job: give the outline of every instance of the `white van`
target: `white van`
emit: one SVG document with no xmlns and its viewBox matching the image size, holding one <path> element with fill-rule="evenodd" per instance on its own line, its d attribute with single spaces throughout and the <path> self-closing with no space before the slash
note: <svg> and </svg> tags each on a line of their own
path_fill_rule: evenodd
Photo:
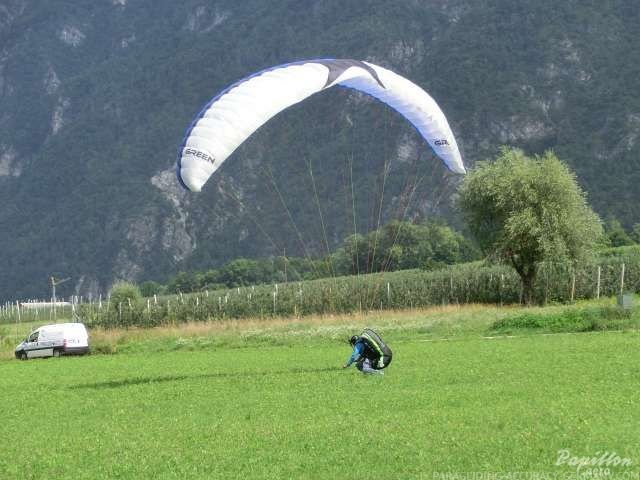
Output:
<svg viewBox="0 0 640 480">
<path fill-rule="evenodd" d="M 31 358 L 56 356 L 71 354 L 83 354 L 88 353 L 89 349 L 88 340 L 88 333 L 83 323 L 64 323 L 43 326 L 30 333 L 21 344 L 16 347 L 15 354 L 16 358 L 26 360 Z"/>
</svg>

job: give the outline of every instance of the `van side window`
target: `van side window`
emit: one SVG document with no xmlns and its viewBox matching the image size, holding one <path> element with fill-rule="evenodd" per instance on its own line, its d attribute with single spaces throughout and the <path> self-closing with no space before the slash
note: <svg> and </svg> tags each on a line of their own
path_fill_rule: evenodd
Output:
<svg viewBox="0 0 640 480">
<path fill-rule="evenodd" d="M 38 340 L 38 336 L 39 332 L 37 331 L 33 333 L 29 336 L 28 342 L 37 342 Z"/>
</svg>

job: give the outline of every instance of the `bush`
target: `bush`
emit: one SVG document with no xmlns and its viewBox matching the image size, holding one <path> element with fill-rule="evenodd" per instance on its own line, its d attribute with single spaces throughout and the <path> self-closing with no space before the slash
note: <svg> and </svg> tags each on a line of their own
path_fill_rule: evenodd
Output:
<svg viewBox="0 0 640 480">
<path fill-rule="evenodd" d="M 110 296 L 110 304 L 116 309 L 120 303 L 123 307 L 128 305 L 134 306 L 138 304 L 142 297 L 140 289 L 137 285 L 125 281 L 121 282 L 117 282 L 112 288 Z"/>
<path fill-rule="evenodd" d="M 583 332 L 609 330 L 618 330 L 631 327 L 637 327 L 638 323 L 633 311 L 611 306 L 583 308 L 574 308 L 552 313 L 526 313 L 513 317 L 500 319 L 493 324 L 490 329 L 490 333 L 500 333 L 505 334 L 530 330 L 554 333 L 569 332 Z"/>
<path fill-rule="evenodd" d="M 140 291 L 143 297 L 151 297 L 154 295 L 163 294 L 165 289 L 163 285 L 153 281 L 147 281 L 142 283 L 140 287 Z"/>
</svg>

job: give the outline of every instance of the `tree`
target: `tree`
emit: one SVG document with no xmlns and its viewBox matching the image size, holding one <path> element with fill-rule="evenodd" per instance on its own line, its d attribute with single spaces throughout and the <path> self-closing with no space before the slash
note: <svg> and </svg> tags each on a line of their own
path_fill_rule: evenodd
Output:
<svg viewBox="0 0 640 480">
<path fill-rule="evenodd" d="M 126 305 L 134 305 L 140 301 L 142 297 L 139 287 L 131 282 L 121 281 L 114 284 L 111 290 L 110 297 L 110 302 L 113 307 L 117 308 L 119 304 Z"/>
<path fill-rule="evenodd" d="M 195 277 L 193 273 L 185 272 L 179 272 L 176 276 L 171 279 L 167 287 L 167 291 L 173 293 L 185 293 L 195 291 L 197 287 Z"/>
<path fill-rule="evenodd" d="M 633 245 L 635 243 L 633 239 L 628 234 L 619 220 L 613 217 L 607 219 L 605 226 L 605 234 L 609 242 L 611 247 L 616 247 Z"/>
<path fill-rule="evenodd" d="M 639 223 L 635 223 L 632 229 L 632 241 L 633 239 L 635 243 L 640 243 L 640 225 Z"/>
<path fill-rule="evenodd" d="M 475 260 L 479 258 L 479 254 L 473 244 L 462 235 L 445 224 L 436 222 L 432 222 L 425 225 L 426 233 L 424 234 L 425 238 L 420 244 L 420 249 L 418 255 L 420 267 L 426 270 L 433 270 L 441 268 L 448 265 Z"/>
<path fill-rule="evenodd" d="M 546 261 L 569 261 L 576 262 L 591 255 L 596 244 L 601 240 L 603 233 L 601 221 L 588 205 L 585 194 L 577 183 L 575 175 L 550 151 L 541 156 L 529 157 L 519 150 L 503 147 L 494 162 L 480 162 L 465 178 L 459 190 L 459 203 L 468 226 L 485 255 L 492 259 L 508 263 L 514 268 L 520 277 L 523 289 L 523 301 L 529 304 L 533 302 L 533 289 L 540 264 Z"/>
<path fill-rule="evenodd" d="M 353 274 L 416 268 L 433 269 L 460 262 L 476 259 L 477 253 L 472 244 L 460 234 L 444 223 L 432 221 L 420 224 L 414 224 L 404 221 L 394 220 L 379 229 L 371 232 L 364 236 L 359 234 L 347 237 L 334 257 L 338 272 L 348 275 Z"/>
<path fill-rule="evenodd" d="M 154 281 L 145 281 L 140 286 L 140 292 L 143 297 L 150 297 L 154 295 L 161 294 L 164 287 L 160 284 Z"/>
<path fill-rule="evenodd" d="M 238 258 L 224 265 L 220 270 L 220 280 L 230 288 L 260 283 L 262 283 L 263 279 L 261 273 L 258 262 L 254 260 L 243 258 Z"/>
</svg>

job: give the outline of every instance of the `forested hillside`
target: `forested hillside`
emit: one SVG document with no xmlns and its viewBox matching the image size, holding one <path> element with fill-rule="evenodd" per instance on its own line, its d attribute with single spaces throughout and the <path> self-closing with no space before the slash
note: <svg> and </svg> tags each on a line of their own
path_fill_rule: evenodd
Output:
<svg viewBox="0 0 640 480">
<path fill-rule="evenodd" d="M 551 147 L 576 173 L 593 206 L 602 217 L 616 216 L 629 228 L 640 219 L 640 96 L 640 9 L 636 0 L 612 0 L 607 2 L 478 0 L 319 1 L 253 0 L 237 1 L 103 0 L 91 3 L 66 0 L 3 0 L 0 9 L 0 299 L 46 295 L 49 275 L 73 278 L 59 289 L 62 295 L 105 292 L 115 279 L 164 281 L 179 270 L 215 268 L 234 258 L 276 255 L 323 256 L 355 231 L 362 234 L 394 219 L 420 220 L 441 217 L 461 227 L 451 201 L 460 178 L 448 172 L 406 121 L 382 104 L 349 90 L 328 90 L 278 115 L 239 148 L 201 194 L 187 194 L 176 183 L 173 164 L 185 130 L 205 102 L 230 83 L 257 70 L 294 60 L 323 57 L 364 59 L 391 69 L 418 83 L 436 99 L 448 117 L 467 166 L 494 155 L 502 144 L 517 145 L 533 155 Z"/>
</svg>

